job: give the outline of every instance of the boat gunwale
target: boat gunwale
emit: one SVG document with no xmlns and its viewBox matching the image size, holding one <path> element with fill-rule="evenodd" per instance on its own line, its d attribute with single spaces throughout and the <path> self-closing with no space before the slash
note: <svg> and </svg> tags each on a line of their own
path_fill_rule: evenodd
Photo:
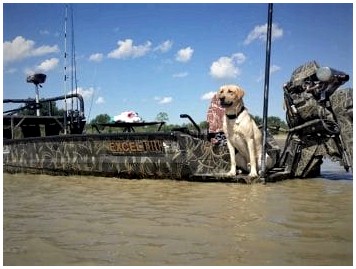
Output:
<svg viewBox="0 0 356 269">
<path fill-rule="evenodd" d="M 162 140 L 172 140 L 177 141 L 180 136 L 185 134 L 181 132 L 174 131 L 170 132 L 144 132 L 126 133 L 126 132 L 110 134 L 109 133 L 91 134 L 74 134 L 60 135 L 37 137 L 32 137 L 13 139 L 3 139 L 3 145 L 9 145 L 27 143 L 53 142 L 54 141 L 62 142 L 69 141 L 75 141 L 98 140 L 116 140 L 114 139 L 122 140 L 126 139 L 129 140 L 130 138 L 137 139 L 143 137 L 148 138 L 146 137 Z M 193 138 L 202 140 L 204 139 L 199 138 L 189 135 Z"/>
</svg>

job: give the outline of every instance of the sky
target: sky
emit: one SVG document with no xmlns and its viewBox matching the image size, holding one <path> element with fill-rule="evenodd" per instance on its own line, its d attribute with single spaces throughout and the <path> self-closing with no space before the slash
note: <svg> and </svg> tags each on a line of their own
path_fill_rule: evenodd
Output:
<svg viewBox="0 0 356 269">
<path fill-rule="evenodd" d="M 66 4 L 20 4 L 4 3 L 3 8 L 3 98 L 26 98 L 35 96 L 34 85 L 26 83 L 26 77 L 36 72 L 44 73 L 48 76 L 40 91 L 40 98 L 58 96 L 70 92 L 75 84 L 79 93 L 83 94 L 85 101 L 85 114 L 88 122 L 100 114 L 117 115 L 126 110 L 136 111 L 144 121 L 154 121 L 160 112 L 168 113 L 169 124 L 187 123 L 187 119 L 180 119 L 179 114 L 187 113 L 198 123 L 205 120 L 211 97 L 224 84 L 239 84 L 245 91 L 244 102 L 250 114 L 263 117 L 264 78 L 266 53 L 267 3 L 179 4 L 122 4 L 116 3 L 94 4 L 70 4 L 66 10 Z M 273 3 L 273 19 L 268 114 L 286 120 L 283 108 L 283 84 L 288 82 L 294 69 L 308 61 L 315 60 L 322 66 L 329 66 L 350 74 L 350 81 L 343 87 L 353 87 L 353 7 L 351 3 L 337 4 L 307 4 Z M 71 62 L 74 55 L 76 66 L 76 83 L 71 83 L 73 77 Z M 64 82 L 65 68 L 68 79 Z"/>
</svg>

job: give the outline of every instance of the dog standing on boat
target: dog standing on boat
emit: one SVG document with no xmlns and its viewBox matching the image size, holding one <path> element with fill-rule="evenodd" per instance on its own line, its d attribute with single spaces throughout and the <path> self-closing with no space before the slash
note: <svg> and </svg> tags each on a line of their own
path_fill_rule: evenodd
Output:
<svg viewBox="0 0 356 269">
<path fill-rule="evenodd" d="M 240 168 L 246 171 L 249 171 L 249 178 L 258 178 L 258 169 L 260 169 L 260 163 L 262 152 L 262 133 L 244 105 L 243 98 L 245 93 L 243 89 L 236 85 L 224 85 L 219 90 L 217 94 L 220 104 L 225 110 L 225 114 L 223 124 L 223 129 L 225 134 L 230 155 L 231 167 L 227 175 L 232 176 L 236 175 L 236 165 Z M 272 159 L 267 155 L 266 168 L 272 168 Z M 237 154 L 235 153 L 235 149 L 237 150 Z"/>
</svg>

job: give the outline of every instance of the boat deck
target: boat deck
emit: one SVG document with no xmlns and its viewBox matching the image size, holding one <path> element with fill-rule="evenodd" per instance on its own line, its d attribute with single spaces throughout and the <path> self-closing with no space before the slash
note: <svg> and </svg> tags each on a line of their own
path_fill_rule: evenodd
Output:
<svg viewBox="0 0 356 269">
<path fill-rule="evenodd" d="M 216 174 L 210 173 L 212 174 L 195 174 L 190 177 L 190 180 L 198 182 L 212 182 L 235 183 L 240 183 L 247 184 L 258 183 L 275 182 L 287 179 L 290 175 L 290 173 L 286 172 L 284 172 L 284 169 L 280 168 L 272 168 L 268 173 L 265 178 L 260 178 L 252 179 L 246 174 L 240 174 L 233 176 L 228 175 L 223 173 Z"/>
</svg>

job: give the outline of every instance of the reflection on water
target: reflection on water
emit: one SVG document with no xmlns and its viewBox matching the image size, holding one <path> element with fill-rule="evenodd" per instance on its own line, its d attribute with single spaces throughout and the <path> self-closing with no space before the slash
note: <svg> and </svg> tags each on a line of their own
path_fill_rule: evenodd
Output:
<svg viewBox="0 0 356 269">
<path fill-rule="evenodd" d="M 44 175 L 4 174 L 4 197 L 3 242 L 4 265 L 352 265 L 353 242 L 352 217 L 352 175 L 332 170 L 323 170 L 323 178 L 302 180 L 292 180 L 266 185 L 247 185 L 144 180 L 124 180 L 109 178 L 79 177 L 56 177 Z"/>
</svg>

